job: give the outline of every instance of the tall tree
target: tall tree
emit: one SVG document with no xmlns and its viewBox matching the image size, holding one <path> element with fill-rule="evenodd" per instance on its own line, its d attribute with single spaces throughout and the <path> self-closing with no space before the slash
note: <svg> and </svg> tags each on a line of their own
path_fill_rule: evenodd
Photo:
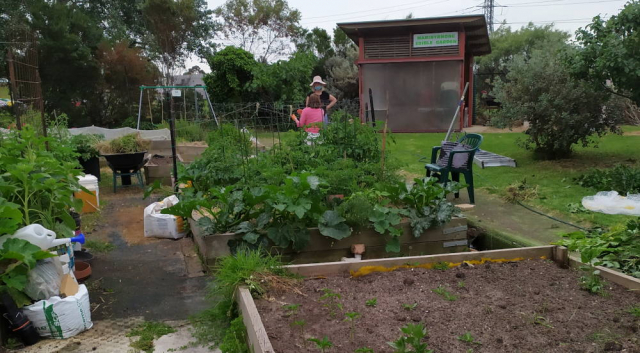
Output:
<svg viewBox="0 0 640 353">
<path fill-rule="evenodd" d="M 358 90 L 359 86 L 358 79 L 358 68 L 355 64 L 358 57 L 358 50 L 354 47 L 348 47 L 346 51 L 345 55 L 337 55 L 327 59 L 325 65 L 327 76 L 328 90 L 333 94 L 340 99 L 351 99 L 358 98 Z"/>
<path fill-rule="evenodd" d="M 298 51 L 312 54 L 317 58 L 317 62 L 313 70 L 312 75 L 314 76 L 318 75 L 324 77 L 328 74 L 325 68 L 325 64 L 328 59 L 336 55 L 335 51 L 332 46 L 331 36 L 327 32 L 326 30 L 316 27 L 311 30 L 301 29 L 298 37 L 294 39 L 294 42 Z"/>
<path fill-rule="evenodd" d="M 229 46 L 213 55 L 209 60 L 209 65 L 212 72 L 204 76 L 204 81 L 211 99 L 217 102 L 239 102 L 251 100 L 253 94 L 249 91 L 248 86 L 253 78 L 253 71 L 258 64 L 255 60 L 253 54 L 243 49 Z"/>
<path fill-rule="evenodd" d="M 603 89 L 608 90 L 622 96 L 632 99 L 636 104 L 640 105 L 640 2 L 636 0 L 629 1 L 618 15 L 612 16 L 606 21 L 599 16 L 595 16 L 592 23 L 576 32 L 576 40 L 582 46 L 575 57 L 568 57 L 569 61 L 572 65 L 572 72 L 578 77 L 588 79 Z M 613 84 L 608 84 L 609 79 Z"/>
<path fill-rule="evenodd" d="M 205 0 L 145 0 L 142 6 L 142 13 L 146 27 L 150 53 L 152 57 L 159 65 L 162 71 L 165 84 L 170 85 L 178 67 L 182 66 L 189 54 L 197 54 L 201 57 L 206 57 L 209 53 L 210 40 L 215 26 L 210 18 L 210 12 L 207 8 Z"/>
<path fill-rule="evenodd" d="M 333 43 L 335 50 L 338 55 L 346 56 L 348 49 L 352 48 L 356 48 L 356 46 L 353 42 L 340 27 L 336 26 L 333 31 Z"/>
<path fill-rule="evenodd" d="M 285 55 L 290 52 L 291 40 L 298 35 L 301 16 L 299 11 L 290 7 L 286 0 L 229 0 L 213 11 L 219 18 L 223 37 L 234 42 L 236 46 L 252 53 L 262 62 L 267 62 L 276 57 Z"/>
</svg>

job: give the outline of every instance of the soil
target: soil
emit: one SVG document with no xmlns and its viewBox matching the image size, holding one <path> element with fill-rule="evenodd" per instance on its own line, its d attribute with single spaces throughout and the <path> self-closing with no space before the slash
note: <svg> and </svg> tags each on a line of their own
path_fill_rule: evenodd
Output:
<svg viewBox="0 0 640 353">
<path fill-rule="evenodd" d="M 427 345 L 437 353 L 466 352 L 595 352 L 609 351 L 640 352 L 640 319 L 628 313 L 629 308 L 640 303 L 640 295 L 615 284 L 607 284 L 607 296 L 592 295 L 579 287 L 578 278 L 584 274 L 576 270 L 562 269 L 550 261 L 538 260 L 527 260 L 519 262 L 483 265 L 445 270 L 408 269 L 387 273 L 373 273 L 359 278 L 345 277 L 311 278 L 303 281 L 300 289 L 303 295 L 292 293 L 280 294 L 255 301 L 269 337 L 276 353 L 318 352 L 314 343 L 308 342 L 303 346 L 300 328 L 290 326 L 295 320 L 305 320 L 304 333 L 305 338 L 326 336 L 335 346 L 327 351 L 345 353 L 363 347 L 370 347 L 377 353 L 394 351 L 386 342 L 396 341 L 402 335 L 400 328 L 409 323 L 423 323 L 428 331 Z M 325 287 L 341 295 L 342 310 L 334 318 L 320 299 Z M 344 321 L 344 312 L 358 312 L 362 316 L 356 320 L 355 338 L 351 340 L 351 325 Z M 431 291 L 441 285 L 458 298 L 454 301 L 448 301 Z M 296 315 L 289 316 L 282 305 L 300 304 Z M 457 337 L 470 332 L 476 343 L 462 342 Z M 374 298 L 378 299 L 375 307 L 366 306 L 365 301 Z M 415 310 L 405 310 L 403 304 L 415 304 Z"/>
<path fill-rule="evenodd" d="M 157 166 L 172 165 L 173 163 L 173 158 L 170 156 L 168 156 L 154 155 L 152 159 L 151 159 L 149 163 L 150 163 Z"/>
</svg>

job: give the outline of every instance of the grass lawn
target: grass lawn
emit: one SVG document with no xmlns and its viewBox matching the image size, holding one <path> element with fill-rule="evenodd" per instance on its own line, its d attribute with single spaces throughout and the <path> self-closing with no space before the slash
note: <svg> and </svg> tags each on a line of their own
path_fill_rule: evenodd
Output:
<svg viewBox="0 0 640 353">
<path fill-rule="evenodd" d="M 608 227 L 625 222 L 633 217 L 618 215 L 607 215 L 594 212 L 571 214 L 566 205 L 573 203 L 580 203 L 583 197 L 595 194 L 598 190 L 588 189 L 575 184 L 572 179 L 593 168 L 605 168 L 620 164 L 640 165 L 640 156 L 637 151 L 640 141 L 640 135 L 608 135 L 600 139 L 598 148 L 587 148 L 577 147 L 572 158 L 553 161 L 537 161 L 532 158 L 532 153 L 516 145 L 516 140 L 525 136 L 520 133 L 485 133 L 482 149 L 510 157 L 517 161 L 518 168 L 496 167 L 484 169 L 474 166 L 474 181 L 477 187 L 495 194 L 503 194 L 506 187 L 526 179 L 527 185 L 538 185 L 539 198 L 525 202 L 552 215 L 588 226 L 599 225 Z M 390 146 L 393 156 L 401 162 L 407 172 L 424 176 L 424 163 L 418 161 L 422 155 L 430 158 L 432 146 L 439 145 L 445 134 L 394 134 L 396 143 Z M 639 132 L 640 127 L 624 126 L 623 132 Z"/>
</svg>

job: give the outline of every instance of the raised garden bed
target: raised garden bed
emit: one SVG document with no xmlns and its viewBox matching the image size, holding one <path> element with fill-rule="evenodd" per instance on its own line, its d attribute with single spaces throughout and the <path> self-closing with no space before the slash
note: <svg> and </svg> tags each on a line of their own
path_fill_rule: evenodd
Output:
<svg viewBox="0 0 640 353">
<path fill-rule="evenodd" d="M 170 155 L 159 155 L 155 154 L 145 165 L 144 168 L 146 184 L 149 185 L 153 184 L 156 180 L 160 181 L 162 185 L 172 185 L 171 177 L 173 170 L 173 160 Z M 178 153 L 176 156 L 179 162 L 183 162 L 181 157 Z"/>
<path fill-rule="evenodd" d="M 268 292 L 266 298 L 254 301 L 247 288 L 240 288 L 237 299 L 247 330 L 249 343 L 254 352 L 318 352 L 315 344 L 306 340 L 311 337 L 326 338 L 335 345 L 325 352 L 353 352 L 356 348 L 369 347 L 375 352 L 395 352 L 386 342 L 397 341 L 402 335 L 400 328 L 408 324 L 423 324 L 429 334 L 421 341 L 437 352 L 563 352 L 640 351 L 640 319 L 628 310 L 640 304 L 640 293 L 629 291 L 640 289 L 640 280 L 603 268 L 599 268 L 606 281 L 606 296 L 593 295 L 580 288 L 579 279 L 585 272 L 567 268 L 581 265 L 577 260 L 569 259 L 565 248 L 553 246 L 539 247 L 361 261 L 357 263 L 330 263 L 287 266 L 291 271 L 306 277 L 300 286 L 301 294 Z M 463 265 L 445 270 L 432 269 L 433 263 L 448 262 L 450 266 Z M 345 319 L 345 312 L 358 312 L 354 327 Z M 356 274 L 395 267 L 402 267 L 392 272 L 376 272 L 361 276 Z M 321 298 L 328 290 L 336 295 L 332 306 L 330 300 Z M 367 306 L 366 302 L 375 298 L 376 306 Z M 299 304 L 299 308 L 293 310 L 285 305 Z M 304 334 L 298 325 L 303 319 Z"/>
<path fill-rule="evenodd" d="M 366 259 L 387 257 L 392 255 L 385 251 L 387 238 L 371 229 L 365 230 L 338 241 L 322 235 L 317 228 L 312 228 L 310 241 L 302 252 L 296 252 L 291 249 L 280 249 L 284 259 L 296 263 L 311 263 L 333 261 L 338 261 L 343 257 L 352 257 L 351 244 L 365 244 L 366 250 L 362 257 Z M 401 253 L 405 255 L 416 255 L 449 253 L 465 251 L 467 247 L 467 218 L 454 218 L 445 226 L 429 229 L 418 238 L 413 237 L 409 222 L 404 222 L 399 225 L 403 231 L 400 241 L 401 245 Z M 205 235 L 195 220 L 189 219 L 190 226 L 200 253 L 207 263 L 213 263 L 217 258 L 231 254 L 228 241 L 241 238 L 233 233 Z"/>
</svg>

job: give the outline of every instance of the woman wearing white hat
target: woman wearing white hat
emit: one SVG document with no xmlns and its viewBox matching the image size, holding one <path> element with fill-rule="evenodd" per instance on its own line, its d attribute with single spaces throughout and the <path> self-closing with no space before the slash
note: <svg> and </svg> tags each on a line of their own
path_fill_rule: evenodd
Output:
<svg viewBox="0 0 640 353">
<path fill-rule="evenodd" d="M 325 91 L 324 90 L 326 83 L 322 81 L 321 76 L 315 76 L 310 86 L 312 87 L 312 91 L 308 94 L 306 99 L 305 106 L 309 107 L 309 96 L 315 94 L 319 96 L 323 106 L 325 107 L 325 112 L 327 112 L 337 103 L 337 99 L 332 95 Z"/>
</svg>

